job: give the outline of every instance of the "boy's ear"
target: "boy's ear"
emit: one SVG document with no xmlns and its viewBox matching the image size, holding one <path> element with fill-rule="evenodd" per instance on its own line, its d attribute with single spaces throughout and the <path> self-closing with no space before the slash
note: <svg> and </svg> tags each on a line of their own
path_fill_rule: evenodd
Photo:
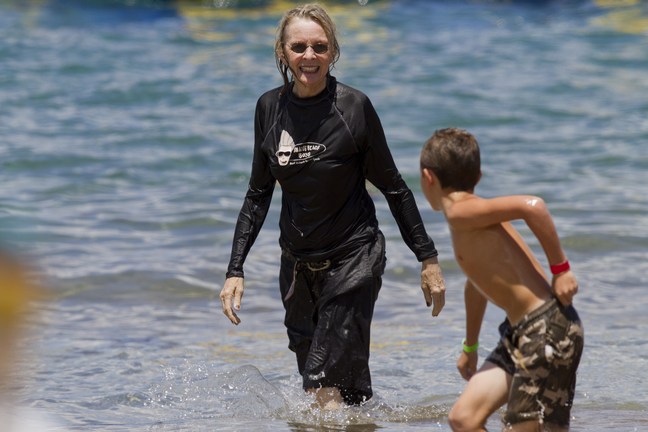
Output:
<svg viewBox="0 0 648 432">
<path fill-rule="evenodd" d="M 478 184 L 482 177 L 482 171 L 480 170 L 478 178 L 476 183 L 475 186 Z"/>
<path fill-rule="evenodd" d="M 434 184 L 437 180 L 438 181 L 435 175 L 431 169 L 427 168 L 423 168 L 422 171 L 422 175 L 426 182 L 430 185 Z"/>
</svg>

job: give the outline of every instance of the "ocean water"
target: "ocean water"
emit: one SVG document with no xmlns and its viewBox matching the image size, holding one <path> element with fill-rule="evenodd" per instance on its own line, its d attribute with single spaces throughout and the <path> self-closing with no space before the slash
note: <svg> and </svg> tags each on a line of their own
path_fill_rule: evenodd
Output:
<svg viewBox="0 0 648 432">
<path fill-rule="evenodd" d="M 334 76 L 368 94 L 380 116 L 398 166 L 416 196 L 427 227 L 437 244 L 448 290 L 442 315 L 433 319 L 419 289 L 419 265 L 404 243 L 381 195 L 375 196 L 381 227 L 387 238 L 388 265 L 372 328 L 372 373 L 375 397 L 365 406 L 328 414 L 311 410 L 287 344 L 277 283 L 279 188 L 264 228 L 247 261 L 241 325 L 234 328 L 222 314 L 217 296 L 223 283 L 234 226 L 250 172 L 254 102 L 262 92 L 281 83 L 272 54 L 274 31 L 282 12 L 297 3 L 285 1 L 143 1 L 0 0 L 0 243 L 24 255 L 40 271 L 50 294 L 35 317 L 19 361 L 22 380 L 13 397 L 23 408 L 47 417 L 51 425 L 67 431 L 449 431 L 446 415 L 465 385 L 454 367 L 464 327 L 462 275 L 454 261 L 445 221 L 426 204 L 418 183 L 418 154 L 423 143 L 438 127 L 455 126 L 473 131 L 482 146 L 483 178 L 477 192 L 484 196 L 517 193 L 537 194 L 547 201 L 581 286 L 575 302 L 586 329 L 586 345 L 579 372 L 572 431 L 648 431 L 648 202 L 648 3 L 637 1 L 324 1 L 339 28 L 342 51 Z M 489 306 L 483 328 L 480 355 L 483 359 L 496 343 L 501 311 Z M 518 227 L 543 260 L 542 250 L 523 224 Z M 499 428 L 498 413 L 487 424 L 492 431 Z"/>
</svg>

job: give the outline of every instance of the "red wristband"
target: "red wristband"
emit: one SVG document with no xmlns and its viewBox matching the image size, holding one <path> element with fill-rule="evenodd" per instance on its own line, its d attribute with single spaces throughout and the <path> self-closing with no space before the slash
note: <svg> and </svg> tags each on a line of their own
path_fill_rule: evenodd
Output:
<svg viewBox="0 0 648 432">
<path fill-rule="evenodd" d="M 550 268 L 552 275 L 557 275 L 566 271 L 570 270 L 570 265 L 568 260 L 565 260 L 565 261 L 559 264 L 555 265 L 550 265 Z"/>
</svg>

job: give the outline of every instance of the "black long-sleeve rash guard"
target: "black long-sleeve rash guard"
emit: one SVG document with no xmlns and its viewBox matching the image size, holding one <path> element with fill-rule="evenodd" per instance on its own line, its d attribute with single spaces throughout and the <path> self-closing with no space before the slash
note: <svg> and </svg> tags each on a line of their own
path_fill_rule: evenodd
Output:
<svg viewBox="0 0 648 432">
<path fill-rule="evenodd" d="M 374 237 L 378 227 L 374 204 L 366 189 L 365 180 L 369 181 L 384 194 L 404 240 L 420 261 L 438 255 L 433 242 L 426 232 L 413 195 L 403 180 L 390 153 L 378 115 L 366 95 L 329 77 L 326 89 L 316 97 L 301 99 L 296 97 L 289 88 L 282 96 L 280 87 L 261 95 L 257 103 L 255 117 L 255 142 L 252 169 L 247 193 L 237 221 L 227 277 L 236 276 L 243 277 L 243 263 L 263 224 L 269 208 L 275 184 L 278 180 L 282 190 L 282 206 L 280 218 L 280 244 L 294 255 L 302 259 L 315 261 L 334 257 Z"/>
</svg>

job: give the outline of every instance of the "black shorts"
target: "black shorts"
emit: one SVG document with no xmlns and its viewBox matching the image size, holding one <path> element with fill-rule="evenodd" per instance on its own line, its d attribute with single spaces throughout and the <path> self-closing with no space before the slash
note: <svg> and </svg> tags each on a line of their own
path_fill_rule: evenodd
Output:
<svg viewBox="0 0 648 432">
<path fill-rule="evenodd" d="M 370 328 L 375 303 L 380 289 L 386 261 L 384 236 L 379 230 L 374 241 L 360 246 L 355 250 L 342 256 L 315 263 L 309 263 L 297 260 L 286 250 L 282 254 L 280 276 L 280 288 L 286 313 L 284 321 L 289 339 L 289 348 L 296 353 L 299 371 L 303 378 L 303 388 L 338 387 L 346 403 L 353 405 L 362 403 L 373 396 L 369 366 Z"/>
</svg>

